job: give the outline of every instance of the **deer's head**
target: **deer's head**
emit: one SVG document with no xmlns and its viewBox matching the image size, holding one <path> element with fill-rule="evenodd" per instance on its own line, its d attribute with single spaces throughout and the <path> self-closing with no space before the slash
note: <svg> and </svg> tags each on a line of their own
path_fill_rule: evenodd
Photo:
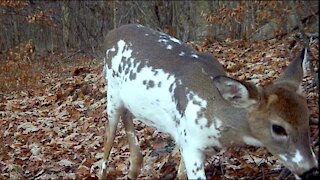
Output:
<svg viewBox="0 0 320 180">
<path fill-rule="evenodd" d="M 257 87 L 249 83 L 236 80 L 223 76 L 218 77 L 213 80 L 223 98 L 234 106 L 247 109 L 249 113 L 248 122 L 252 135 L 260 141 L 270 152 L 281 160 L 285 166 L 295 174 L 303 179 L 308 179 L 319 175 L 318 163 L 310 144 L 309 121 L 309 115 L 306 100 L 303 96 L 297 93 L 298 89 L 303 77 L 303 69 L 302 65 L 305 58 L 305 50 L 292 61 L 288 67 L 282 74 L 279 79 L 272 84 L 265 87 Z"/>
</svg>

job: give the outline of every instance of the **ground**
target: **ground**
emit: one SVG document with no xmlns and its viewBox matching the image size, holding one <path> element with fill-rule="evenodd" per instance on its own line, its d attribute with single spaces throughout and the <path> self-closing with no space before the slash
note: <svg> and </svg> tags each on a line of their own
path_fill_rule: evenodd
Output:
<svg viewBox="0 0 320 180">
<path fill-rule="evenodd" d="M 104 125 L 107 120 L 105 109 L 106 95 L 108 88 L 107 83 L 102 75 L 102 60 L 92 58 L 82 53 L 52 53 L 44 56 L 28 54 L 19 55 L 24 48 L 29 52 L 28 44 L 1 55 L 0 64 L 0 179 L 97 179 L 98 172 L 103 154 L 103 136 L 105 129 Z M 278 77 L 280 72 L 288 65 L 292 57 L 303 48 L 292 35 L 282 39 L 251 43 L 244 41 L 235 41 L 227 40 L 223 42 L 208 41 L 190 44 L 198 50 L 212 53 L 223 65 L 229 74 L 243 80 L 248 80 L 256 84 L 263 85 L 267 84 Z M 292 179 L 293 175 L 287 170 L 264 148 L 243 147 L 223 150 L 217 155 L 208 157 L 206 165 L 206 172 L 208 179 L 237 179 L 241 177 L 245 179 Z M 144 165 L 138 179 L 175 179 L 180 155 L 175 144 L 169 136 L 136 121 L 136 130 L 144 158 Z M 125 178 L 128 172 L 128 162 L 129 151 L 123 127 L 120 122 L 109 162 L 110 163 L 108 178 Z M 319 154 L 318 101 L 318 87 L 312 72 L 303 81 L 303 92 L 307 98 L 310 112 L 311 137 L 313 149 Z M 312 43 L 310 48 L 313 55 L 312 62 L 318 68 L 318 44 Z"/>
</svg>

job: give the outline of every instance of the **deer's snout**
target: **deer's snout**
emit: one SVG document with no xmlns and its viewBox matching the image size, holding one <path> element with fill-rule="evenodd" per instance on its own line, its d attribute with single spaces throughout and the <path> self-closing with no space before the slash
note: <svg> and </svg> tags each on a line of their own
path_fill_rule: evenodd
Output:
<svg viewBox="0 0 320 180">
<path fill-rule="evenodd" d="M 310 170 L 303 173 L 300 177 L 302 180 L 316 180 L 316 179 L 318 180 L 320 176 L 319 173 L 319 168 L 313 167 L 315 168 L 310 169 Z"/>
</svg>

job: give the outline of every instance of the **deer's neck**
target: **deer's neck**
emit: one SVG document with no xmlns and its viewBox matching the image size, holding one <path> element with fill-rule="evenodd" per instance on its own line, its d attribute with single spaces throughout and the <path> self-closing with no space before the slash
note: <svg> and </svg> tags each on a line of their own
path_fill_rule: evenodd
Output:
<svg viewBox="0 0 320 180">
<path fill-rule="evenodd" d="M 251 131 L 249 126 L 248 119 L 248 114 L 249 114 L 247 110 L 240 108 L 236 108 L 223 103 L 216 107 L 218 108 L 217 113 L 217 117 L 223 121 L 225 125 L 225 127 L 221 133 L 221 136 L 220 141 L 223 147 L 228 147 L 238 145 L 246 145 L 263 146 L 254 136 Z M 229 113 L 224 113 L 227 112 Z"/>
</svg>

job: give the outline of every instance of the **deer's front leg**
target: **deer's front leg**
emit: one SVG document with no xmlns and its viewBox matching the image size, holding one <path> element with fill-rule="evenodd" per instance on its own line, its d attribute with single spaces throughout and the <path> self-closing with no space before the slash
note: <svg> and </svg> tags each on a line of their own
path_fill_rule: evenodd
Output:
<svg viewBox="0 0 320 180">
<path fill-rule="evenodd" d="M 204 168 L 203 157 L 203 152 L 200 150 L 196 148 L 186 145 L 181 148 L 182 158 L 181 160 L 185 161 L 184 162 L 187 173 L 188 179 L 206 179 Z"/>
<path fill-rule="evenodd" d="M 177 177 L 179 180 L 186 180 L 187 178 L 186 170 L 184 162 L 182 155 L 182 153 L 181 156 L 178 170 Z M 179 151 L 181 152 L 181 150 Z"/>
</svg>

